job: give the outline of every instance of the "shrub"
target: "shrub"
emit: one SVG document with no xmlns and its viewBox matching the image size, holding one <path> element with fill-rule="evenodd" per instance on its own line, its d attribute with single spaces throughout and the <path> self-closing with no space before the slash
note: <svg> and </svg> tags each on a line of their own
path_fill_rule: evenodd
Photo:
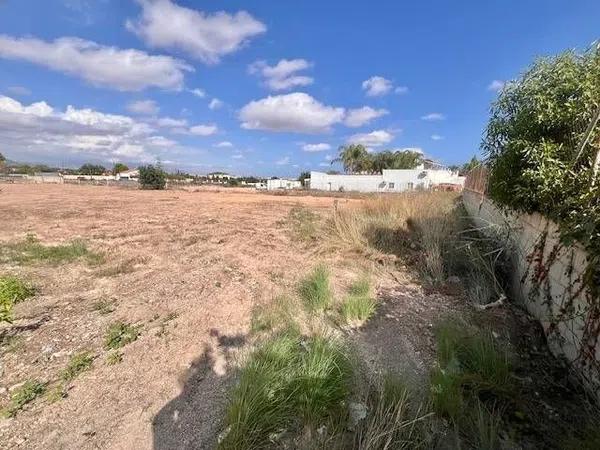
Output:
<svg viewBox="0 0 600 450">
<path fill-rule="evenodd" d="M 588 264 L 586 279 L 588 288 L 598 297 L 600 274 L 600 177 L 594 178 L 594 161 L 599 150 L 600 127 L 592 128 L 587 144 L 582 145 L 595 112 L 600 108 L 600 46 L 596 45 L 582 55 L 569 51 L 556 57 L 538 60 L 521 78 L 506 85 L 491 110 L 491 116 L 482 144 L 490 170 L 489 195 L 499 203 L 518 211 L 539 212 L 559 223 L 563 240 L 569 242 L 575 239 L 583 243 L 592 257 Z"/>
<path fill-rule="evenodd" d="M 86 351 L 75 354 L 72 356 L 68 364 L 67 368 L 65 368 L 61 375 L 62 379 L 67 382 L 71 381 L 83 372 L 91 368 L 94 359 L 93 355 Z"/>
<path fill-rule="evenodd" d="M 8 417 L 13 417 L 27 404 L 31 402 L 44 393 L 46 388 L 45 384 L 37 380 L 28 380 L 19 388 L 14 391 L 11 396 L 10 403 L 5 412 Z"/>
<path fill-rule="evenodd" d="M 105 338 L 105 349 L 111 350 L 120 348 L 136 340 L 139 335 L 139 330 L 135 327 L 129 324 L 122 322 L 115 322 L 109 326 Z"/>
<path fill-rule="evenodd" d="M 0 276 L 0 322 L 4 321 L 11 322 L 12 320 L 12 312 L 14 304 L 34 295 L 34 289 L 15 276 L 6 275 L 8 276 Z"/>
<path fill-rule="evenodd" d="M 142 189 L 156 190 L 160 190 L 165 189 L 166 183 L 166 176 L 160 165 L 148 165 L 139 167 L 139 179 Z"/>
<path fill-rule="evenodd" d="M 319 265 L 313 269 L 313 270 L 310 274 L 300 281 L 298 291 L 306 309 L 311 312 L 326 310 L 330 305 L 332 300 L 332 294 L 329 282 L 329 270 L 323 265 Z"/>
</svg>

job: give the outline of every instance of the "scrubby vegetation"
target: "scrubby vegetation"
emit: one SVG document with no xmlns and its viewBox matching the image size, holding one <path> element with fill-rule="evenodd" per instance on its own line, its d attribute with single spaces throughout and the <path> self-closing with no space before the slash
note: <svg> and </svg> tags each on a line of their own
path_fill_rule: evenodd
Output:
<svg viewBox="0 0 600 450">
<path fill-rule="evenodd" d="M 332 299 L 332 293 L 329 281 L 329 271 L 325 265 L 319 265 L 313 269 L 313 271 L 300 282 L 298 289 L 301 298 L 306 308 L 311 311 L 322 311 L 326 309 L 331 305 Z"/>
<path fill-rule="evenodd" d="M 142 189 L 155 190 L 160 190 L 165 189 L 166 185 L 166 175 L 159 163 L 155 165 L 148 165 L 139 167 L 139 181 Z"/>
<path fill-rule="evenodd" d="M 10 403 L 4 412 L 7 417 L 14 417 L 24 406 L 33 401 L 38 397 L 44 394 L 46 388 L 45 384 L 37 380 L 27 380 L 23 385 L 13 391 L 10 398 Z"/>
<path fill-rule="evenodd" d="M 359 326 L 371 318 L 376 309 L 376 301 L 373 297 L 371 291 L 370 281 L 368 277 L 364 276 L 354 282 L 349 289 L 349 294 L 344 300 L 340 308 L 340 312 L 345 323 L 350 325 Z"/>
<path fill-rule="evenodd" d="M 0 322 L 11 322 L 13 317 L 13 308 L 15 304 L 24 300 L 34 295 L 35 291 L 32 286 L 29 285 L 19 278 L 11 275 L 4 276 L 0 276 Z"/>
<path fill-rule="evenodd" d="M 66 382 L 69 382 L 76 378 L 78 375 L 90 369 L 93 363 L 94 358 L 92 354 L 87 351 L 83 351 L 72 356 L 67 366 L 61 374 L 61 379 Z"/>
<path fill-rule="evenodd" d="M 136 340 L 140 333 L 139 329 L 132 325 L 119 321 L 110 325 L 105 336 L 105 342 L 104 346 L 106 350 L 112 350 L 120 348 Z"/>
<path fill-rule="evenodd" d="M 21 264 L 42 263 L 56 265 L 64 263 L 69 263 L 80 259 L 84 260 L 90 264 L 97 264 L 103 261 L 102 255 L 91 251 L 83 241 L 79 240 L 75 240 L 65 244 L 53 245 L 43 245 L 34 234 L 28 234 L 25 240 L 17 243 L 0 245 L 0 262 L 15 262 Z"/>
</svg>

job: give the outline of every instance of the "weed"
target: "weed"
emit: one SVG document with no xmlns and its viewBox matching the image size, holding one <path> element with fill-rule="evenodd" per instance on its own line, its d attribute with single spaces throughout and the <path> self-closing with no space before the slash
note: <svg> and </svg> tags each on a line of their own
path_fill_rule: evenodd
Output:
<svg viewBox="0 0 600 450">
<path fill-rule="evenodd" d="M 7 275 L 5 276 L 0 276 L 0 322 L 4 321 L 11 322 L 12 320 L 12 311 L 15 304 L 28 298 L 34 295 L 35 291 L 32 287 L 25 283 L 20 279 L 14 276 Z"/>
<path fill-rule="evenodd" d="M 5 244 L 0 247 L 0 260 L 11 261 L 23 264 L 40 262 L 55 265 L 72 262 L 80 259 L 84 259 L 90 264 L 95 265 L 100 263 L 104 260 L 103 256 L 88 249 L 85 243 L 80 240 L 75 240 L 69 243 L 64 244 L 47 246 L 39 242 L 35 235 L 30 234 L 24 241 L 14 244 Z"/>
<path fill-rule="evenodd" d="M 359 325 L 369 320 L 376 310 L 376 301 L 372 298 L 368 296 L 363 296 L 349 295 L 341 306 L 341 313 L 342 317 L 347 324 L 352 324 Z"/>
<path fill-rule="evenodd" d="M 115 365 L 121 363 L 123 359 L 123 355 L 121 352 L 117 351 L 112 351 L 106 356 L 106 361 L 108 365 Z"/>
<path fill-rule="evenodd" d="M 28 380 L 20 387 L 13 392 L 11 396 L 10 403 L 4 413 L 9 417 L 13 417 L 27 404 L 31 402 L 44 393 L 46 389 L 46 385 L 37 380 Z"/>
<path fill-rule="evenodd" d="M 89 370 L 91 368 L 94 358 L 89 352 L 85 351 L 76 354 L 72 356 L 67 366 L 63 371 L 61 375 L 62 380 L 66 382 L 70 382 L 80 374 L 85 371 Z"/>
<path fill-rule="evenodd" d="M 140 332 L 139 332 L 138 328 L 123 322 L 115 322 L 109 326 L 105 338 L 105 350 L 112 350 L 120 348 L 134 341 L 138 338 Z"/>
<path fill-rule="evenodd" d="M 305 426 L 321 424 L 340 414 L 344 407 L 343 401 L 347 397 L 352 369 L 344 347 L 335 339 L 323 337 L 304 338 L 293 329 L 280 333 L 257 348 L 241 371 L 239 383 L 233 392 L 226 414 L 227 427 L 220 439 L 220 449 L 247 449 L 264 448 L 273 444 L 285 431 L 299 422 Z"/>
<path fill-rule="evenodd" d="M 112 302 L 105 300 L 101 300 L 96 302 L 91 306 L 93 310 L 98 312 L 102 315 L 107 315 L 113 312 L 114 312 L 115 308 L 114 304 Z"/>
<path fill-rule="evenodd" d="M 252 333 L 269 332 L 274 330 L 279 327 L 283 327 L 288 326 L 293 321 L 291 300 L 284 296 L 276 297 L 271 303 L 264 305 L 258 305 L 254 310 L 252 316 L 250 328 Z"/>
<path fill-rule="evenodd" d="M 330 306 L 332 299 L 332 294 L 329 282 L 329 270 L 323 265 L 319 265 L 313 269 L 313 270 L 310 274 L 300 281 L 298 291 L 306 309 L 311 312 L 322 311 L 326 309 Z"/>
<path fill-rule="evenodd" d="M 368 276 L 364 275 L 353 283 L 352 284 L 349 289 L 349 293 L 354 296 L 369 296 L 371 289 L 371 285 L 370 280 Z"/>
<path fill-rule="evenodd" d="M 354 449 L 359 450 L 412 449 L 431 448 L 431 430 L 428 429 L 430 414 L 421 406 L 413 407 L 408 390 L 399 378 L 387 375 L 383 381 L 371 387 L 367 396 L 366 405 L 368 412 L 367 417 L 359 423 L 354 436 Z"/>
</svg>

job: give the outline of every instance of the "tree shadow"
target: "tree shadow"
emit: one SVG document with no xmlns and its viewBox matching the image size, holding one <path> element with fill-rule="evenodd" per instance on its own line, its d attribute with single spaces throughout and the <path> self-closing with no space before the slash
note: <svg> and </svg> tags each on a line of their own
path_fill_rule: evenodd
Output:
<svg viewBox="0 0 600 450">
<path fill-rule="evenodd" d="M 193 361 L 189 369 L 180 377 L 181 393 L 167 404 L 157 413 L 152 422 L 153 438 L 153 450 L 183 450 L 212 449 L 216 447 L 218 431 L 221 424 L 228 392 L 234 381 L 234 374 L 229 365 L 234 353 L 246 343 L 246 336 L 241 334 L 231 335 L 221 335 L 217 329 L 211 329 L 211 343 L 205 344 L 201 355 Z"/>
</svg>

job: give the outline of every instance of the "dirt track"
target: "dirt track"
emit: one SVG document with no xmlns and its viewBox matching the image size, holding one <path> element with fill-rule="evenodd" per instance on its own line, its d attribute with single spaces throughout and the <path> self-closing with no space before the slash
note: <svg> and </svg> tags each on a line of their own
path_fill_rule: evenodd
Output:
<svg viewBox="0 0 600 450">
<path fill-rule="evenodd" d="M 77 238 L 85 239 L 91 248 L 105 253 L 107 261 L 100 268 L 77 263 L 55 267 L 39 266 L 5 266 L 1 270 L 23 274 L 39 288 L 37 296 L 17 306 L 17 318 L 42 319 L 38 326 L 20 333 L 26 342 L 15 351 L 2 351 L 2 404 L 9 398 L 6 389 L 31 377 L 49 381 L 55 378 L 74 352 L 90 349 L 97 355 L 92 369 L 74 380 L 66 398 L 52 404 L 40 398 L 15 418 L 0 420 L 0 442 L 11 448 L 92 448 L 155 449 L 211 447 L 221 414 L 219 408 L 225 395 L 228 366 L 227 355 L 244 344 L 252 306 L 291 286 L 296 278 L 311 266 L 303 246 L 293 243 L 281 225 L 291 207 L 299 202 L 317 210 L 326 210 L 334 203 L 331 198 L 273 196 L 248 192 L 129 191 L 103 187 L 35 185 L 3 185 L 0 195 L 0 242 L 15 242 L 34 232 L 43 243 L 58 243 Z M 141 326 L 141 338 L 123 348 L 123 363 L 109 367 L 102 345 L 107 326 L 118 319 Z M 114 302 L 114 312 L 102 316 L 92 305 L 101 300 Z M 127 270 L 107 277 L 101 271 L 122 264 Z M 164 323 L 173 312 L 177 317 Z"/>
</svg>

